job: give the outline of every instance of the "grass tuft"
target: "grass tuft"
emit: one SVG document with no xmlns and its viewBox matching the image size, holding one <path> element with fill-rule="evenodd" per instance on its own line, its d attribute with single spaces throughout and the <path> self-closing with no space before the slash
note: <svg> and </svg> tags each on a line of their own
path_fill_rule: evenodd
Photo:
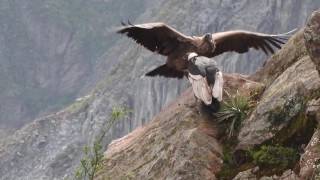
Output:
<svg viewBox="0 0 320 180">
<path fill-rule="evenodd" d="M 217 119 L 219 123 L 227 122 L 231 122 L 228 130 L 228 136 L 229 138 L 233 136 L 235 131 L 238 129 L 241 123 L 247 116 L 252 106 L 252 102 L 251 101 L 248 97 L 241 95 L 237 92 L 235 95 L 231 95 L 227 92 L 227 99 L 223 103 L 220 111 L 214 114 Z"/>
</svg>

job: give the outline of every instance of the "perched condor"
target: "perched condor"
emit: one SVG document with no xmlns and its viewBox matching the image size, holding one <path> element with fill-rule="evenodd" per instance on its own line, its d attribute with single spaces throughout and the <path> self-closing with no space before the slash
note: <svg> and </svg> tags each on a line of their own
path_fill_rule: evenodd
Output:
<svg viewBox="0 0 320 180">
<path fill-rule="evenodd" d="M 207 105 L 211 105 L 214 100 L 213 98 L 215 98 L 218 102 L 222 101 L 223 89 L 223 78 L 222 73 L 219 69 L 216 62 L 206 57 L 201 57 L 199 56 L 195 53 L 190 53 L 188 56 L 188 76 L 187 74 L 188 79 L 192 85 L 192 87 L 195 97 L 200 100 Z"/>
<path fill-rule="evenodd" d="M 182 78 L 184 75 L 188 65 L 188 54 L 194 52 L 201 56 L 209 57 L 210 58 L 221 54 L 225 52 L 234 51 L 240 53 L 245 53 L 251 48 L 261 50 L 266 54 L 273 54 L 276 48 L 280 49 L 282 44 L 284 44 L 288 39 L 288 34 L 293 31 L 283 34 L 273 35 L 247 31 L 238 30 L 232 31 L 220 32 L 212 34 L 208 33 L 202 36 L 188 36 L 181 33 L 169 26 L 163 23 L 158 22 L 156 23 L 150 23 L 134 25 L 130 23 L 127 24 L 121 23 L 125 26 L 116 32 L 123 34 L 135 40 L 139 44 L 151 51 L 167 57 L 166 63 L 147 73 L 146 76 L 160 76 L 176 78 Z"/>
</svg>

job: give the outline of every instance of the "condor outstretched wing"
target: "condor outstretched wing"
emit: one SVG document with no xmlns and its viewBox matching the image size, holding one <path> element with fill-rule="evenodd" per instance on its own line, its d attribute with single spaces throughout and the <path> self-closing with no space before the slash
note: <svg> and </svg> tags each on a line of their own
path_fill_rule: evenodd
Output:
<svg viewBox="0 0 320 180">
<path fill-rule="evenodd" d="M 214 52 L 209 55 L 209 57 L 213 57 L 229 51 L 234 51 L 239 53 L 243 53 L 247 52 L 251 48 L 258 50 L 262 50 L 266 55 L 275 53 L 275 48 L 280 49 L 282 44 L 284 44 L 289 38 L 289 34 L 296 30 L 293 30 L 289 32 L 284 34 L 274 35 L 245 31 L 238 30 L 236 31 L 229 31 L 216 33 L 212 35 L 212 37 L 216 44 L 216 48 Z"/>
<path fill-rule="evenodd" d="M 159 54 L 167 56 L 174 52 L 180 46 L 185 46 L 187 47 L 192 45 L 192 38 L 183 34 L 179 32 L 173 28 L 163 23 L 150 23 L 135 25 L 131 24 L 127 25 L 123 23 L 124 27 L 116 32 L 124 34 L 133 39 L 139 44 L 151 51 L 159 53 Z"/>
</svg>

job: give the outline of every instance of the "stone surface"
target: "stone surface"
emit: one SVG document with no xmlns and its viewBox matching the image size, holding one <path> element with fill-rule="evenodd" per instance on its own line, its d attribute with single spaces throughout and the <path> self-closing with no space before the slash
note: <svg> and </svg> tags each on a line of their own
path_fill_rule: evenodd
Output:
<svg viewBox="0 0 320 180">
<path fill-rule="evenodd" d="M 248 170 L 241 172 L 234 178 L 232 179 L 235 180 L 300 180 L 300 179 L 300 177 L 295 174 L 292 170 L 288 170 L 286 171 L 280 176 L 275 175 L 271 176 L 264 176 L 259 178 L 258 176 L 254 174 L 253 169 L 248 169 Z M 301 179 L 301 180 L 305 180 L 303 179 Z"/>
<path fill-rule="evenodd" d="M 243 124 L 238 137 L 239 141 L 239 148 L 250 148 L 257 144 L 260 144 L 270 139 L 274 138 L 276 134 L 285 128 L 287 128 L 289 124 L 294 122 L 299 114 L 304 111 L 305 101 L 312 93 L 318 91 L 320 87 L 320 77 L 314 65 L 309 56 L 305 55 L 306 56 L 300 56 L 300 58 L 280 74 L 264 91 L 260 100 L 259 101 L 257 106 L 250 116 Z"/>
<path fill-rule="evenodd" d="M 300 177 L 303 179 L 312 179 L 314 176 L 316 172 L 316 168 L 318 164 L 319 166 L 320 154 L 320 148 L 319 150 L 320 142 L 320 130 L 318 129 L 317 129 L 311 139 L 300 159 Z"/>
<path fill-rule="evenodd" d="M 240 172 L 240 173 L 236 175 L 237 176 L 232 179 L 235 180 L 242 180 L 246 179 L 251 180 L 257 180 L 257 178 L 255 174 L 253 173 L 253 169 L 248 169 L 248 170 Z"/>
<path fill-rule="evenodd" d="M 319 124 L 320 122 L 320 98 L 318 99 L 313 99 L 307 104 L 307 108 L 306 112 L 309 117 L 315 119 Z"/>
</svg>

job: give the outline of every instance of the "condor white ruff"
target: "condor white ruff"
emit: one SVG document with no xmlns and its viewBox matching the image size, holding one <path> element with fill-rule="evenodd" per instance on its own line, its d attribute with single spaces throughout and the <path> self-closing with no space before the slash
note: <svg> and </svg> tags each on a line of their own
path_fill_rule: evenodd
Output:
<svg viewBox="0 0 320 180">
<path fill-rule="evenodd" d="M 188 79 L 192 85 L 193 90 L 195 97 L 199 99 L 207 105 L 211 105 L 213 98 L 215 98 L 219 101 L 222 101 L 223 91 L 223 82 L 224 84 L 222 72 L 217 68 L 217 65 L 215 61 L 205 57 L 200 57 L 195 53 L 190 53 L 188 57 L 189 62 L 188 71 Z"/>
</svg>

